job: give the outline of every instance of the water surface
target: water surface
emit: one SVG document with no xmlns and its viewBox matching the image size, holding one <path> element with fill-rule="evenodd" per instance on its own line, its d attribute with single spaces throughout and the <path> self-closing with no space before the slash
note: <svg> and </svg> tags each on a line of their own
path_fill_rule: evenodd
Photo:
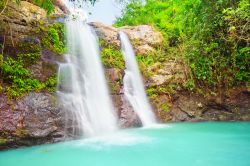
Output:
<svg viewBox="0 0 250 166">
<path fill-rule="evenodd" d="M 145 128 L 125 130 L 112 135 L 82 140 L 72 141 L 50 145 L 38 146 L 27 148 L 0 152 L 0 166 L 186 166 L 250 166 L 250 123 L 243 123 L 236 122 L 234 123 L 189 123 L 171 124 L 160 126 L 153 128 Z"/>
</svg>

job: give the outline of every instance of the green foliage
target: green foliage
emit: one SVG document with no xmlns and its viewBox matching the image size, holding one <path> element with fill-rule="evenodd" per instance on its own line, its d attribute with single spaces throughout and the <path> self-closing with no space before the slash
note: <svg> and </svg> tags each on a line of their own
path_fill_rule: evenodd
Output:
<svg viewBox="0 0 250 166">
<path fill-rule="evenodd" d="M 51 92 L 54 92 L 56 90 L 57 80 L 57 76 L 53 76 L 49 77 L 45 82 L 44 85 L 47 90 Z"/>
<path fill-rule="evenodd" d="M 190 91 L 193 91 L 195 88 L 195 82 L 191 79 L 187 80 L 184 84 L 184 87 Z"/>
<path fill-rule="evenodd" d="M 0 68 L 3 64 L 3 56 L 4 55 L 0 54 Z"/>
<path fill-rule="evenodd" d="M 149 71 L 150 66 L 151 67 L 158 62 L 162 62 L 166 61 L 168 57 L 166 56 L 164 51 L 160 49 L 156 49 L 158 50 L 155 50 L 151 52 L 146 55 L 137 55 L 136 58 L 138 62 L 139 66 L 140 69 L 142 73 L 145 77 L 149 77 L 153 75 L 154 73 Z M 157 67 L 161 68 L 161 64 L 160 66 Z"/>
<path fill-rule="evenodd" d="M 102 63 L 103 63 L 105 67 L 110 68 L 115 68 L 124 69 L 125 65 L 125 63 L 123 59 L 123 56 L 120 50 L 111 45 L 105 46 L 104 47 L 102 43 L 100 43 L 102 47 L 101 53 L 101 57 Z M 103 42 L 102 40 L 101 42 Z"/>
<path fill-rule="evenodd" d="M 35 63 L 35 62 L 39 57 L 40 59 L 41 53 L 41 47 L 39 43 L 37 41 L 37 43 L 29 41 L 23 41 L 17 44 L 18 48 L 17 46 L 18 51 L 17 58 L 18 59 L 22 60 L 25 66 L 29 66 Z"/>
<path fill-rule="evenodd" d="M 7 139 L 3 138 L 0 138 L 0 146 L 3 145 L 5 145 L 7 143 Z"/>
<path fill-rule="evenodd" d="M 30 72 L 24 66 L 24 64 L 21 58 L 19 58 L 16 60 L 12 58 L 8 57 L 8 58 L 0 63 L 0 74 L 6 84 L 6 87 L 4 88 L 3 89 L 7 96 L 11 98 L 18 98 L 31 91 L 38 91 L 42 89 L 45 89 L 51 92 L 54 92 L 56 87 L 57 81 L 57 79 L 56 75 L 49 77 L 45 82 L 41 82 L 37 79 L 33 79 Z M 0 53 L 0 62 L 2 57 Z"/>
<path fill-rule="evenodd" d="M 150 99 L 154 99 L 158 96 L 157 91 L 155 88 L 148 88 L 147 90 L 146 88 L 147 95 L 148 95 Z"/>
<path fill-rule="evenodd" d="M 9 97 L 14 97 L 14 98 L 22 96 L 24 94 L 33 90 L 38 90 L 43 88 L 44 87 L 42 83 L 41 84 L 38 80 L 30 78 L 30 73 L 26 68 L 25 70 L 23 62 L 21 59 L 15 60 L 9 57 L 9 58 L 6 59 L 0 67 L 2 75 L 3 75 L 4 81 L 8 82 L 11 85 L 6 88 L 6 92 Z"/>
<path fill-rule="evenodd" d="M 166 112 L 169 112 L 170 110 L 168 103 L 164 103 L 161 105 L 161 109 Z"/>
<path fill-rule="evenodd" d="M 53 3 L 52 0 L 33 0 L 33 4 L 34 3 L 47 11 L 48 16 L 49 15 L 54 12 L 55 8 Z"/>
<path fill-rule="evenodd" d="M 153 56 L 151 55 L 145 55 L 147 56 L 143 55 L 137 55 L 136 58 L 139 63 L 145 67 L 147 67 L 153 65 L 155 62 L 155 60 Z"/>
<path fill-rule="evenodd" d="M 5 0 L 1 1 L 0 2 L 0 11 L 2 11 L 6 2 L 5 1 Z"/>
<path fill-rule="evenodd" d="M 54 23 L 50 25 L 49 26 L 46 35 L 43 37 L 42 44 L 44 47 L 52 51 L 60 54 L 65 52 L 66 51 L 65 44 L 64 39 L 65 41 L 65 34 L 64 25 L 60 23 Z"/>
<path fill-rule="evenodd" d="M 117 19 L 115 25 L 119 27 L 129 25 L 150 24 L 162 32 L 167 44 L 163 50 L 165 54 L 175 56 L 179 54 L 189 66 L 192 74 L 189 80 L 184 85 L 187 89 L 192 90 L 199 87 L 215 88 L 228 88 L 242 83 L 246 83 L 250 81 L 250 75 L 249 71 L 250 65 L 250 50 L 249 46 L 250 36 L 249 30 L 250 26 L 250 7 L 249 0 L 220 0 L 216 1 L 194 0 L 146 0 L 145 4 L 141 1 L 133 1 L 126 6 L 121 17 Z M 138 56 L 138 62 L 147 67 L 161 60 L 151 56 L 146 57 Z"/>
<path fill-rule="evenodd" d="M 250 81 L 249 70 L 250 65 L 249 60 L 249 38 L 250 40 L 249 31 L 249 22 L 250 18 L 249 13 L 250 6 L 248 1 L 242 0 L 238 3 L 231 1 L 227 1 L 203 3 L 201 15 L 206 15 L 206 18 L 202 18 L 198 17 L 199 22 L 195 28 L 197 31 L 194 35 L 192 45 L 189 45 L 190 48 L 186 51 L 186 56 L 190 62 L 190 66 L 194 76 L 200 84 L 208 85 L 210 87 L 230 87 L 237 84 Z"/>
<path fill-rule="evenodd" d="M 183 23 L 186 19 L 192 15 L 192 10 L 199 4 L 199 0 L 159 0 L 146 0 L 146 4 L 144 6 L 142 1 L 133 1 L 124 9 L 122 17 L 118 18 L 115 24 L 117 26 L 131 25 L 148 24 L 152 25 L 162 32 L 164 36 L 170 41 L 170 44 L 176 44 L 185 30 Z"/>
<path fill-rule="evenodd" d="M 109 82 L 109 85 L 111 93 L 115 94 L 119 93 L 120 87 L 120 82 Z"/>
<path fill-rule="evenodd" d="M 40 52 L 35 52 L 37 53 L 22 53 L 17 55 L 19 59 L 23 59 L 21 60 L 25 61 L 26 64 L 34 64 L 37 59 L 41 56 Z"/>
<path fill-rule="evenodd" d="M 142 64 L 146 67 L 148 67 L 158 62 L 164 62 L 167 58 L 167 56 L 166 56 L 164 51 L 163 50 L 159 48 L 159 49 L 152 51 L 146 55 L 137 55 L 136 57 L 138 62 Z"/>
<path fill-rule="evenodd" d="M 17 61 L 11 58 L 7 58 L 7 60 L 3 62 L 2 67 L 1 65 L 3 74 L 6 77 L 4 78 L 10 79 L 14 79 L 20 77 L 27 77 L 29 74 L 28 69 L 27 71 L 24 67 L 23 69 L 23 62 L 21 60 Z"/>
<path fill-rule="evenodd" d="M 153 87 L 150 87 L 146 89 L 147 95 L 148 95 L 150 99 L 155 99 L 160 95 L 167 95 L 172 94 L 176 92 L 176 89 L 177 85 L 173 84 L 168 84 L 170 85 L 165 85 Z"/>
</svg>

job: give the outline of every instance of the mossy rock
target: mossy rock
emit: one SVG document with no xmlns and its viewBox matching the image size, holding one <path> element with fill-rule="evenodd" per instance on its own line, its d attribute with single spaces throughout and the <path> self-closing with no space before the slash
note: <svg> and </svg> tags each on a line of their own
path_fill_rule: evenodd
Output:
<svg viewBox="0 0 250 166">
<path fill-rule="evenodd" d="M 101 54 L 101 58 L 103 65 L 107 68 L 113 68 L 124 69 L 125 67 L 125 61 L 124 61 L 122 53 L 120 49 L 113 45 L 107 44 L 104 40 L 100 40 Z"/>
<path fill-rule="evenodd" d="M 64 24 L 60 23 L 54 23 L 45 28 L 43 28 L 43 35 L 45 36 L 41 36 L 42 40 L 42 44 L 43 48 L 44 48 L 48 50 L 52 51 L 59 54 L 62 54 L 66 52 L 65 35 L 65 29 Z"/>
<path fill-rule="evenodd" d="M 0 146 L 5 145 L 7 143 L 7 139 L 3 138 L 0 138 Z"/>
</svg>

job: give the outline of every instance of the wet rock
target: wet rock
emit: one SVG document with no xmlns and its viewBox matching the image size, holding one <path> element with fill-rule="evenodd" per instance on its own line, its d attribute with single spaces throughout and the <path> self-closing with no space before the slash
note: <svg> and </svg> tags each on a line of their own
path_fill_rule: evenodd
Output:
<svg viewBox="0 0 250 166">
<path fill-rule="evenodd" d="M 124 75 L 124 71 L 120 69 L 114 68 L 110 68 L 105 70 L 106 74 L 106 78 L 107 78 L 111 94 L 115 95 L 119 95 L 121 90 L 122 82 L 122 76 Z"/>
<path fill-rule="evenodd" d="M 139 118 L 131 106 L 125 98 L 123 94 L 118 94 L 120 95 L 112 95 L 113 102 L 117 112 L 118 122 L 120 128 L 126 128 L 137 127 L 142 126 L 142 124 Z"/>
<path fill-rule="evenodd" d="M 181 121 L 185 121 L 189 120 L 189 118 L 187 114 L 186 113 L 179 110 L 177 111 L 176 111 L 172 119 L 172 121 L 177 121 L 177 122 Z"/>
<path fill-rule="evenodd" d="M 43 82 L 47 80 L 49 77 L 54 76 L 56 75 L 57 71 L 57 64 L 54 63 L 50 61 L 47 61 L 43 59 L 39 59 L 35 62 L 36 63 L 32 65 L 28 68 L 31 72 L 32 77 L 38 80 Z"/>
<path fill-rule="evenodd" d="M 121 112 L 120 114 L 119 121 L 119 125 L 121 128 L 125 128 L 138 127 L 142 126 L 142 124 L 138 116 L 134 111 L 130 104 L 123 95 L 122 97 L 121 95 L 122 104 L 120 108 L 121 109 L 120 112 Z"/>
<path fill-rule="evenodd" d="M 123 75 L 123 71 L 119 69 L 115 68 L 108 68 L 110 69 L 106 69 L 106 72 L 109 80 L 113 82 L 116 81 L 120 81 L 121 80 Z"/>
<path fill-rule="evenodd" d="M 38 6 L 26 1 L 20 1 L 20 3 L 18 4 L 13 4 L 11 3 L 7 6 L 10 7 L 8 10 L 13 10 L 15 18 L 21 20 L 25 20 L 26 23 L 30 22 L 34 20 L 45 20 L 47 18 L 46 11 Z"/>
</svg>

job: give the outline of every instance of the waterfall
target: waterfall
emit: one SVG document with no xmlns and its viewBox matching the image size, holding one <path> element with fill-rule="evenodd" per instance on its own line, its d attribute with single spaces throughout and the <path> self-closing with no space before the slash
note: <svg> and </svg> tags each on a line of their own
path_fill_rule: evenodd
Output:
<svg viewBox="0 0 250 166">
<path fill-rule="evenodd" d="M 156 123 L 156 120 L 146 94 L 142 78 L 138 67 L 133 48 L 127 35 L 123 32 L 119 32 L 121 43 L 122 50 L 124 57 L 126 66 L 124 80 L 123 79 L 124 87 L 124 91 L 125 97 L 131 105 L 141 120 L 144 127 L 145 126 L 150 126 Z"/>
<path fill-rule="evenodd" d="M 111 132 L 117 129 L 117 121 L 114 108 L 111 100 L 105 78 L 103 67 L 101 63 L 98 42 L 96 35 L 91 29 L 91 28 L 86 22 L 86 16 L 83 11 L 76 2 L 74 3 L 69 0 L 64 2 L 69 9 L 70 13 L 66 21 L 67 47 L 68 52 L 65 56 L 65 63 L 61 63 L 59 66 L 57 95 L 60 104 L 65 111 L 66 115 L 66 125 L 67 133 L 78 136 L 92 136 L 104 134 L 108 132 Z"/>
</svg>

